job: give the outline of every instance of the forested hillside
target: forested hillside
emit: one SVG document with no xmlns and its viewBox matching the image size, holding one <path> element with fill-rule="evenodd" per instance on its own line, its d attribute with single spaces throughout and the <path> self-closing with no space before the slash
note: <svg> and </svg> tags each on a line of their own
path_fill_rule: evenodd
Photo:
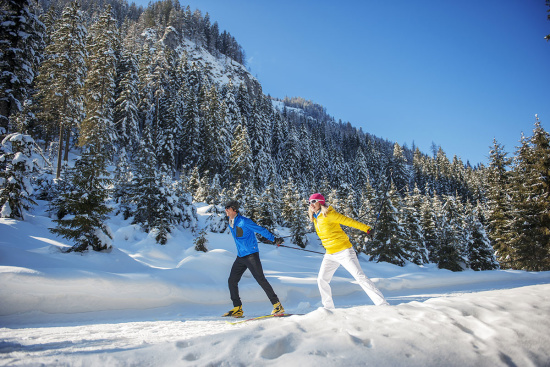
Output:
<svg viewBox="0 0 550 367">
<path fill-rule="evenodd" d="M 313 230 L 307 219 L 307 196 L 320 191 L 337 210 L 376 228 L 370 241 L 363 232 L 348 231 L 356 250 L 366 253 L 372 261 L 384 261 L 400 265 L 432 263 L 449 270 L 509 268 L 536 270 L 550 270 L 549 136 L 536 119 L 532 137 L 522 137 L 513 159 L 494 140 L 489 167 L 465 163 L 458 157 L 448 158 L 441 146 L 428 153 L 379 138 L 329 116 L 323 107 L 301 97 L 279 99 L 263 94 L 261 84 L 246 70 L 244 50 L 227 30 L 222 31 L 207 13 L 185 7 L 173 0 L 157 1 L 145 9 L 121 0 L 46 1 L 6 0 L 1 6 L 0 36 L 0 117 L 1 149 L 0 203 L 2 216 L 24 220 L 25 211 L 31 210 L 36 200 L 47 200 L 58 227 L 51 230 L 75 242 L 72 251 L 105 250 L 111 246 L 108 216 L 121 213 L 165 244 L 170 231 L 177 225 L 204 236 L 197 224 L 195 202 L 213 203 L 207 231 L 220 232 L 227 230 L 222 205 L 229 197 L 241 201 L 244 214 L 273 231 L 280 226 L 291 228 L 290 242 L 306 248 L 305 233 Z"/>
</svg>

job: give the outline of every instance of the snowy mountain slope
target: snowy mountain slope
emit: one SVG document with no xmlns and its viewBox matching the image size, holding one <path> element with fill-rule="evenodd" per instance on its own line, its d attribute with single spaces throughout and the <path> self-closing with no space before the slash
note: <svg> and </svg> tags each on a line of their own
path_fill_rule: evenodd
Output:
<svg viewBox="0 0 550 367">
<path fill-rule="evenodd" d="M 256 95 L 261 91 L 261 87 L 256 78 L 252 76 L 245 66 L 223 55 L 219 58 L 214 56 L 203 47 L 184 37 L 180 37 L 172 27 L 168 27 L 165 33 L 160 40 L 165 45 L 180 54 L 185 51 L 189 62 L 198 64 L 205 70 L 211 80 L 220 85 L 228 84 L 231 81 L 236 87 L 243 83 Z M 156 41 L 158 37 L 155 31 L 149 29 L 142 33 L 143 40 L 153 43 Z"/>
</svg>

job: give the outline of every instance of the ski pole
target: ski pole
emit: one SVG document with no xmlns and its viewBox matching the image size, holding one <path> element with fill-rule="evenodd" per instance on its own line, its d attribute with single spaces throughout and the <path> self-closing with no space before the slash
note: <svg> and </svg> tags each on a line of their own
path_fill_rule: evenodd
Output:
<svg viewBox="0 0 550 367">
<path fill-rule="evenodd" d="M 281 238 L 288 238 L 293 236 L 294 235 L 290 235 L 286 236 L 282 236 Z M 314 232 L 316 231 L 311 231 L 313 232 L 305 232 L 304 234 L 316 233 Z"/>
<path fill-rule="evenodd" d="M 316 251 L 299 248 L 288 246 L 280 244 L 278 245 L 271 243 L 266 243 L 269 245 L 273 245 L 273 246 L 289 248 L 291 249 L 303 251 L 315 253 L 324 255 L 324 253 Z"/>
</svg>

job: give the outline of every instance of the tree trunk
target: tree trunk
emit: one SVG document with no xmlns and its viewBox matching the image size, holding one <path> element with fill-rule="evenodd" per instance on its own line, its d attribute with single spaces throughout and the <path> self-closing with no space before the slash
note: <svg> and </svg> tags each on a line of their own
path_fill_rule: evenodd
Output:
<svg viewBox="0 0 550 367">
<path fill-rule="evenodd" d="M 65 150 L 64 159 L 65 162 L 68 162 L 68 159 L 70 147 L 70 140 L 71 130 L 69 127 L 66 132 Z"/>
<path fill-rule="evenodd" d="M 59 179 L 60 177 L 61 169 L 62 155 L 63 135 L 64 131 L 62 123 L 60 126 L 59 141 L 58 145 L 58 149 L 57 166 L 56 179 Z"/>
</svg>

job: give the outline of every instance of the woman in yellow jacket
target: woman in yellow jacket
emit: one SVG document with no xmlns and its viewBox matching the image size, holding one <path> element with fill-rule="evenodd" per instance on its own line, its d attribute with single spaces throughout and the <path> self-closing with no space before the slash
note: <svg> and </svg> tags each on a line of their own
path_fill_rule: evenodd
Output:
<svg viewBox="0 0 550 367">
<path fill-rule="evenodd" d="M 371 229 L 369 226 L 354 220 L 335 211 L 333 208 L 326 205 L 324 196 L 318 193 L 310 196 L 308 213 L 310 220 L 314 223 L 316 231 L 322 243 L 326 250 L 319 272 L 317 280 L 324 308 L 329 309 L 335 309 L 330 286 L 330 282 L 337 268 L 341 265 L 351 274 L 371 299 L 375 305 L 389 305 L 380 291 L 369 278 L 367 278 L 361 268 L 356 254 L 348 237 L 341 228 L 341 225 L 355 228 L 363 231 L 369 233 Z"/>
</svg>

